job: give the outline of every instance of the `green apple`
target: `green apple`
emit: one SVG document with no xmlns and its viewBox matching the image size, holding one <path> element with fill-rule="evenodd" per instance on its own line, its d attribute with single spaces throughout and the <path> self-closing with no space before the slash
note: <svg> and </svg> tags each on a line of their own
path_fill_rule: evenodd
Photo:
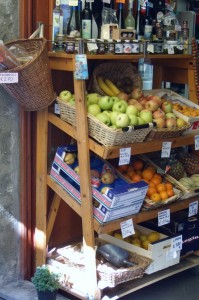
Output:
<svg viewBox="0 0 199 300">
<path fill-rule="evenodd" d="M 129 118 L 127 114 L 125 113 L 120 113 L 116 118 L 116 127 L 119 128 L 123 128 L 128 126 L 129 124 Z"/>
<path fill-rule="evenodd" d="M 171 112 L 167 113 L 166 113 L 165 117 L 166 115 L 166 119 L 171 118 L 172 118 L 176 119 L 176 115 L 174 113 Z"/>
<path fill-rule="evenodd" d="M 113 100 L 108 96 L 103 96 L 99 99 L 98 104 L 102 110 L 111 110 L 113 105 Z"/>
<path fill-rule="evenodd" d="M 153 118 L 152 112 L 149 110 L 145 109 L 141 111 L 139 116 L 146 122 L 144 123 L 148 123 L 152 122 Z"/>
<path fill-rule="evenodd" d="M 138 115 L 138 110 L 136 106 L 132 105 L 128 105 L 127 110 L 126 108 L 126 113 L 128 116 L 131 115 Z"/>
<path fill-rule="evenodd" d="M 90 104 L 97 104 L 99 100 L 101 97 L 102 96 L 97 93 L 90 93 L 88 94 L 87 95 L 87 100 L 89 103 Z"/>
<path fill-rule="evenodd" d="M 70 91 L 66 90 L 64 90 L 60 92 L 59 96 L 62 100 L 67 102 L 71 99 L 72 95 Z"/>
<path fill-rule="evenodd" d="M 73 96 L 69 101 L 69 102 L 71 105 L 75 105 L 75 98 Z"/>
<path fill-rule="evenodd" d="M 101 109 L 99 105 L 97 104 L 90 104 L 88 107 L 88 113 L 89 113 L 94 116 L 95 116 L 101 112 Z"/>
<path fill-rule="evenodd" d="M 121 100 L 116 96 L 112 96 L 110 97 L 113 101 L 113 105 L 115 102 L 119 102 Z"/>
<path fill-rule="evenodd" d="M 98 114 L 97 113 L 96 118 L 106 125 L 109 126 L 110 124 L 110 117 L 106 114 L 102 112 Z"/>
<path fill-rule="evenodd" d="M 141 118 L 141 117 L 137 117 L 138 119 L 138 125 L 142 125 L 147 123 Z"/>
<path fill-rule="evenodd" d="M 133 115 L 128 115 L 129 119 L 129 125 L 132 126 L 138 125 L 138 117 L 137 116 L 132 114 Z"/>
<path fill-rule="evenodd" d="M 110 120 L 112 125 L 115 125 L 116 123 L 116 118 L 119 113 L 120 112 L 114 111 L 113 110 L 110 114 Z"/>
<path fill-rule="evenodd" d="M 110 115 L 112 111 L 106 110 L 103 111 L 103 113 L 107 114 L 110 118 Z"/>
<path fill-rule="evenodd" d="M 113 104 L 112 111 L 116 111 L 121 113 L 125 113 L 126 111 L 126 106 L 122 101 L 121 99 L 120 101 Z"/>
</svg>

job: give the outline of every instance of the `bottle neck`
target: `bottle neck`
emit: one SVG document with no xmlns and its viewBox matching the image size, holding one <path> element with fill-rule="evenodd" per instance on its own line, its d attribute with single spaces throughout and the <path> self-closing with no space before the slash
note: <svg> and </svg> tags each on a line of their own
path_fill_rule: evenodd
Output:
<svg viewBox="0 0 199 300">
<path fill-rule="evenodd" d="M 60 6 L 61 5 L 61 1 L 60 0 L 56 0 L 56 6 Z"/>
<path fill-rule="evenodd" d="M 87 1 L 85 1 L 85 8 L 88 9 L 90 8 L 90 3 Z"/>
</svg>

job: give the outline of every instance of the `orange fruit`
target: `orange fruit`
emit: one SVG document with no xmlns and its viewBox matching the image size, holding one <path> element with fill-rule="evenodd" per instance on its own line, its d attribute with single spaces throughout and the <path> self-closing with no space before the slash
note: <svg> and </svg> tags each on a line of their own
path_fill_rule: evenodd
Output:
<svg viewBox="0 0 199 300">
<path fill-rule="evenodd" d="M 155 184 L 155 186 L 156 186 L 162 182 L 162 180 L 160 178 L 156 177 L 153 176 L 151 180 L 150 181 L 150 182 Z"/>
<path fill-rule="evenodd" d="M 153 176 L 154 175 L 152 170 L 148 169 L 146 169 L 142 171 L 142 178 L 147 180 L 151 180 Z"/>
<path fill-rule="evenodd" d="M 126 172 L 129 166 L 130 165 L 121 165 L 117 167 L 117 170 L 123 173 L 124 172 Z"/>
<path fill-rule="evenodd" d="M 139 174 L 134 174 L 131 178 L 132 181 L 135 182 L 139 182 L 142 178 Z"/>
<path fill-rule="evenodd" d="M 167 191 L 162 191 L 158 194 L 160 194 L 161 200 L 165 200 L 169 198 L 168 193 Z"/>
<path fill-rule="evenodd" d="M 157 191 L 155 187 L 149 187 L 146 195 L 147 195 L 149 198 L 152 194 L 157 193 Z"/>
<path fill-rule="evenodd" d="M 171 197 L 175 195 L 175 193 L 173 189 L 169 189 L 168 191 L 167 189 L 168 197 Z"/>
<path fill-rule="evenodd" d="M 126 174 L 130 177 L 132 177 L 135 173 L 135 171 L 133 170 L 127 170 Z"/>
<path fill-rule="evenodd" d="M 161 183 L 157 185 L 156 188 L 158 192 L 166 191 L 166 189 L 167 189 L 165 184 L 163 183 Z"/>
<path fill-rule="evenodd" d="M 159 178 L 159 179 L 162 183 L 162 176 L 160 174 L 156 173 L 155 173 L 153 177 L 155 178 Z"/>
<path fill-rule="evenodd" d="M 148 169 L 152 171 L 154 175 L 156 171 L 155 167 L 151 166 L 149 166 L 145 168 Z"/>
<path fill-rule="evenodd" d="M 134 166 L 129 165 L 126 171 L 127 172 L 131 171 L 135 171 L 133 167 Z"/>
<path fill-rule="evenodd" d="M 149 183 L 150 188 L 151 187 L 155 187 L 156 186 L 155 183 L 150 180 Z"/>
<path fill-rule="evenodd" d="M 165 183 L 167 191 L 168 190 L 172 190 L 173 188 L 173 187 L 172 183 L 168 182 L 166 183 Z"/>
<path fill-rule="evenodd" d="M 144 162 L 142 160 L 138 159 L 134 161 L 133 164 L 133 168 L 136 170 L 142 170 L 143 166 L 144 166 Z"/>
<path fill-rule="evenodd" d="M 160 194 L 156 192 L 157 193 L 153 193 L 150 197 L 150 198 L 152 201 L 157 202 L 161 200 Z"/>
<path fill-rule="evenodd" d="M 136 172 L 136 174 L 140 175 L 142 178 L 141 174 L 142 176 L 142 172 L 143 171 L 139 170 L 134 171 Z"/>
</svg>

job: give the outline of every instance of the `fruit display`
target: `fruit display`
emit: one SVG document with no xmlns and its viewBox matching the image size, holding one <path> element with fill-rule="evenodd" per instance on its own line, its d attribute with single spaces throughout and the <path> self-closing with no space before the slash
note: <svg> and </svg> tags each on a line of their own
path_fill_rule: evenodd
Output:
<svg viewBox="0 0 199 300">
<path fill-rule="evenodd" d="M 121 231 L 116 231 L 111 233 L 112 236 L 118 239 L 122 240 L 135 246 L 143 248 L 143 249 L 148 250 L 148 245 L 154 242 L 156 242 L 160 240 L 160 233 L 156 231 L 152 231 L 149 233 L 143 233 L 141 232 L 137 229 L 135 229 L 135 233 L 131 236 L 124 238 L 122 236 Z"/>
<path fill-rule="evenodd" d="M 198 117 L 199 115 L 199 109 L 189 106 L 185 104 L 182 104 L 178 102 L 175 102 L 173 105 L 173 109 L 182 114 L 189 117 Z"/>
<path fill-rule="evenodd" d="M 155 167 L 149 164 L 144 162 L 142 159 L 138 158 L 134 158 L 134 159 L 131 164 L 128 165 L 118 166 L 117 169 L 120 172 L 128 179 L 133 182 L 138 182 L 142 180 L 146 181 L 149 185 L 148 191 L 147 192 L 145 202 L 147 198 L 151 200 L 154 204 L 158 202 L 162 202 L 162 204 L 169 199 L 175 196 L 176 194 L 176 190 L 174 184 L 168 181 L 162 174 L 158 173 Z"/>
</svg>

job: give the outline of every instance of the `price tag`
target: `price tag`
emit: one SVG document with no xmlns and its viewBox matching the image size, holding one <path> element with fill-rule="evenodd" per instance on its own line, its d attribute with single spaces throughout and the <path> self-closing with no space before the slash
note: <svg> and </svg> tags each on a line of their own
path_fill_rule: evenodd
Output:
<svg viewBox="0 0 199 300">
<path fill-rule="evenodd" d="M 148 44 L 147 47 L 147 51 L 151 53 L 154 53 L 154 45 L 152 44 Z"/>
<path fill-rule="evenodd" d="M 173 45 L 169 45 L 168 48 L 168 54 L 174 54 L 174 49 Z"/>
<path fill-rule="evenodd" d="M 135 232 L 132 219 L 130 219 L 125 221 L 124 221 L 120 223 L 121 230 L 122 234 L 122 237 L 125 238 L 134 234 L 135 234 Z"/>
<path fill-rule="evenodd" d="M 60 115 L 60 108 L 58 104 L 56 103 L 55 102 L 54 109 L 54 113 Z"/>
<path fill-rule="evenodd" d="M 170 157 L 171 147 L 172 142 L 163 142 L 162 145 L 161 157 L 163 158 Z"/>
<path fill-rule="evenodd" d="M 78 6 L 78 0 L 69 0 L 69 6 Z"/>
<path fill-rule="evenodd" d="M 75 79 L 84 80 L 88 79 L 88 68 L 86 55 L 82 55 L 84 54 L 80 55 L 76 55 L 75 64 Z"/>
<path fill-rule="evenodd" d="M 180 251 L 182 248 L 182 235 L 178 236 L 177 236 L 172 239 L 171 249 L 174 251 Z"/>
<path fill-rule="evenodd" d="M 158 226 L 162 226 L 166 224 L 169 224 L 170 222 L 170 209 L 169 209 L 162 211 L 158 212 Z"/>
<path fill-rule="evenodd" d="M 130 163 L 131 153 L 131 148 L 123 148 L 121 149 L 120 150 L 119 165 L 125 165 Z"/>
<path fill-rule="evenodd" d="M 18 83 L 18 73 L 0 73 L 0 84 L 9 84 Z"/>
<path fill-rule="evenodd" d="M 111 0 L 103 0 L 103 3 L 110 4 Z"/>
<path fill-rule="evenodd" d="M 195 138 L 195 150 L 199 150 L 199 135 L 196 135 Z"/>
<path fill-rule="evenodd" d="M 87 45 L 89 52 L 90 52 L 94 51 L 98 49 L 98 47 L 96 43 L 87 43 Z"/>
<path fill-rule="evenodd" d="M 196 215 L 198 212 L 198 201 L 195 201 L 189 204 L 189 212 L 188 216 L 190 217 Z"/>
</svg>

